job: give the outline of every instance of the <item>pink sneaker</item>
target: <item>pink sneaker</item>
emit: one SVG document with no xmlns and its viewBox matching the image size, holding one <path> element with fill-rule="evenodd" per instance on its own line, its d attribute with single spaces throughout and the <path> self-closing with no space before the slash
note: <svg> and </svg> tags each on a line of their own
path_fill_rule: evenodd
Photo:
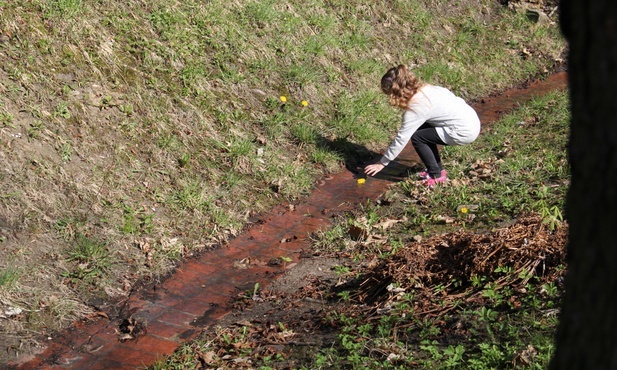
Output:
<svg viewBox="0 0 617 370">
<path fill-rule="evenodd" d="M 427 170 L 426 170 L 419 172 L 418 175 L 421 179 L 425 180 L 430 178 L 430 176 Z M 439 177 L 446 177 L 447 173 L 446 169 L 441 171 L 441 176 Z"/>
<path fill-rule="evenodd" d="M 447 181 L 447 177 L 445 173 L 444 172 L 446 171 L 442 171 L 442 176 L 435 178 L 429 177 L 422 180 L 422 184 L 427 185 L 425 186 L 431 187 L 435 185 L 440 183 L 444 183 Z"/>
</svg>

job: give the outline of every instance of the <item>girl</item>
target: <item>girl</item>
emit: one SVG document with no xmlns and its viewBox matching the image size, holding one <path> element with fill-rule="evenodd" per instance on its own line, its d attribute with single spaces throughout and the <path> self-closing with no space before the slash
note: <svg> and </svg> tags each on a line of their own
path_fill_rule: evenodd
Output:
<svg viewBox="0 0 617 370">
<path fill-rule="evenodd" d="M 447 181 L 446 171 L 442 167 L 437 145 L 462 145 L 472 143 L 480 133 L 480 121 L 475 110 L 464 101 L 445 88 L 423 83 L 403 64 L 388 70 L 381 80 L 381 89 L 389 98 L 390 105 L 399 107 L 403 110 L 402 119 L 402 125 L 396 137 L 378 163 L 365 166 L 366 175 L 374 176 L 398 156 L 411 138 L 412 144 L 427 169 L 420 173 L 423 184 L 430 186 Z"/>
</svg>

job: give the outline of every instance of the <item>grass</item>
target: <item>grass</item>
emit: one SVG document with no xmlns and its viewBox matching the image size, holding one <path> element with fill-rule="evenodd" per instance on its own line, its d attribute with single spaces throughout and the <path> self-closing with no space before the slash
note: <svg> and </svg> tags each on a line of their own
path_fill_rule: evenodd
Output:
<svg viewBox="0 0 617 370">
<path fill-rule="evenodd" d="M 184 346 L 173 355 L 150 368 L 154 369 L 197 368 L 198 360 L 211 367 L 232 366 L 230 361 L 249 358 L 254 368 L 269 369 L 290 366 L 303 369 L 406 369 L 411 368 L 434 369 L 491 369 L 500 368 L 543 369 L 547 367 L 553 352 L 553 336 L 558 322 L 557 313 L 563 292 L 556 281 L 544 281 L 531 271 L 503 264 L 486 274 L 467 276 L 451 271 L 451 280 L 428 286 L 433 292 L 432 300 L 446 313 L 438 315 L 421 315 L 418 311 L 419 297 L 412 291 L 407 291 L 394 300 L 385 313 L 380 314 L 353 299 L 358 293 L 353 290 L 344 290 L 336 294 L 340 306 L 327 306 L 321 313 L 322 323 L 336 339 L 312 349 L 304 357 L 292 346 L 287 349 L 261 356 L 262 334 L 256 326 L 210 329 L 196 341 Z M 483 234 L 523 214 L 540 214 L 547 229 L 563 227 L 564 198 L 569 179 L 566 149 L 569 126 L 569 104 L 567 92 L 557 91 L 535 99 L 485 129 L 477 141 L 469 146 L 444 148 L 444 163 L 449 165 L 452 184 L 427 191 L 418 187 L 415 179 L 399 183 L 389 190 L 383 205 L 367 202 L 363 207 L 344 216 L 332 227 L 321 232 L 313 241 L 313 253 L 344 254 L 361 261 L 377 256 L 381 260 L 387 260 L 403 249 L 414 235 L 435 235 L 463 230 Z M 382 220 L 401 220 L 385 232 L 388 242 L 384 244 L 358 241 L 351 229 L 374 230 Z M 364 271 L 342 265 L 332 267 L 339 278 L 359 275 Z M 462 297 L 475 295 L 482 297 L 482 302 L 464 301 Z M 451 334 L 464 327 L 465 337 Z M 458 301 L 449 299 L 449 294 L 460 297 Z M 290 323 L 281 322 L 279 326 L 286 329 Z M 392 282 L 401 287 L 405 282 Z"/>
<path fill-rule="evenodd" d="M 510 219 L 525 212 L 537 212 L 545 215 L 547 220 L 562 219 L 561 211 L 569 182 L 569 169 L 566 150 L 569 119 L 567 95 L 557 92 L 535 100 L 531 104 L 502 120 L 500 124 L 489 128 L 474 145 L 474 150 L 470 151 L 465 147 L 446 147 L 443 153 L 444 161 L 452 163 L 449 173 L 456 179 L 461 179 L 460 186 L 441 188 L 429 194 L 430 206 L 439 214 L 445 214 L 452 217 L 457 216 L 452 210 L 459 210 L 466 205 L 473 205 L 474 223 L 479 223 L 488 227 Z M 415 190 L 407 184 L 402 186 L 410 195 Z"/>
<path fill-rule="evenodd" d="M 565 194 L 569 180 L 566 150 L 569 122 L 569 106 L 567 93 L 555 92 L 536 99 L 502 119 L 482 134 L 475 144 L 464 147 L 445 147 L 444 163 L 454 164 L 450 172 L 461 183 L 435 189 L 426 194 L 409 182 L 399 184 L 390 193 L 391 200 L 406 201 L 398 206 L 373 206 L 358 213 L 369 219 L 406 218 L 389 236 L 396 241 L 419 232 L 429 235 L 462 228 L 481 233 L 526 212 L 541 214 L 547 227 L 556 228 L 562 224 Z M 547 368 L 553 349 L 553 335 L 557 325 L 557 318 L 552 312 L 559 306 L 561 291 L 552 283 L 538 284 L 531 275 L 518 274 L 506 265 L 494 270 L 500 279 L 530 279 L 519 307 L 510 305 L 515 294 L 511 289 L 496 289 L 495 277 L 472 276 L 471 284 L 482 289 L 482 296 L 489 299 L 489 304 L 417 322 L 412 311 L 414 295 L 408 295 L 406 300 L 399 301 L 393 312 L 383 316 L 377 326 L 365 327 L 366 317 L 351 318 L 334 315 L 333 319 L 341 325 L 338 344 L 331 349 L 323 348 L 314 361 L 305 366 L 310 369 L 337 367 L 336 363 L 344 363 L 355 368 L 424 368 L 431 369 L 454 368 L 484 369 L 501 368 Z M 365 244 L 343 244 L 338 241 L 345 238 L 346 225 L 355 220 L 350 218 L 322 234 L 315 244 L 317 250 L 350 252 L 360 258 L 368 252 Z M 442 332 L 443 321 L 469 324 L 471 336 L 451 344 L 443 340 L 449 337 Z M 395 346 L 403 363 L 398 365 L 375 361 L 370 354 L 382 347 L 384 343 Z M 491 176 L 480 178 L 471 174 L 480 161 Z M 452 226 L 443 225 L 441 221 L 444 217 L 453 219 Z M 527 349 L 529 358 L 520 359 Z M 455 280 L 450 283 L 455 287 L 460 283 Z M 436 292 L 445 288 L 435 285 Z M 386 259 L 390 252 L 382 251 Z M 405 333 L 404 327 L 412 329 Z"/>
<path fill-rule="evenodd" d="M 0 0 L 0 57 L 4 61 L 0 70 L 0 259 L 19 272 L 9 296 L 33 312 L 43 306 L 38 334 L 49 333 L 90 312 L 89 300 L 102 295 L 112 298 L 125 295 L 138 280 L 163 277 L 184 257 L 218 245 L 237 234 L 251 217 L 257 216 L 281 201 L 296 201 L 312 190 L 316 180 L 350 162 L 360 161 L 387 144 L 400 119 L 378 92 L 377 81 L 389 66 L 407 62 L 425 80 L 448 87 L 470 101 L 549 71 L 561 59 L 565 46 L 556 25 L 536 23 L 490 0 L 453 2 L 426 0 L 409 7 L 406 1 L 364 3 L 312 0 L 307 2 L 129 1 L 104 4 L 75 0 L 13 2 Z M 494 207 L 480 202 L 484 193 L 520 194 L 523 190 L 518 182 L 505 183 L 492 183 L 485 190 L 443 190 L 448 204 L 436 205 L 451 212 L 455 204 L 479 204 L 481 210 Z M 550 218 L 561 218 L 548 194 L 561 190 L 548 182 L 545 187 L 532 188 L 533 202 Z M 477 222 L 489 223 L 528 206 L 516 197 L 501 197 L 498 214 L 478 213 Z M 505 171 L 525 160 L 512 155 L 513 164 L 488 163 L 494 171 Z M 481 165 L 462 161 L 453 173 L 466 174 Z M 525 177 L 543 179 L 542 170 L 528 162 Z M 83 237 L 109 254 L 86 254 Z M 52 295 L 72 304 L 51 306 L 46 300 Z M 33 336 L 24 328 L 20 342 Z M 93 285 L 90 274 L 105 278 Z M 544 160 L 559 168 L 559 158 Z M 2 325 L 1 333 L 14 330 Z"/>
</svg>

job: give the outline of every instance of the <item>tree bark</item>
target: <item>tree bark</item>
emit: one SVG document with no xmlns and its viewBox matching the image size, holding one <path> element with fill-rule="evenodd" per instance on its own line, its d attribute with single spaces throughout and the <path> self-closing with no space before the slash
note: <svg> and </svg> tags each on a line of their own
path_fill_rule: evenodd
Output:
<svg viewBox="0 0 617 370">
<path fill-rule="evenodd" d="M 571 127 L 569 147 L 569 158 L 571 169 L 571 183 L 566 202 L 566 213 L 570 229 L 567 251 L 567 272 L 565 280 L 565 296 L 556 337 L 556 349 L 549 369 L 617 369 L 617 86 L 617 0 L 562 0 L 560 6 L 562 31 L 569 43 L 568 69 L 571 105 Z"/>
</svg>

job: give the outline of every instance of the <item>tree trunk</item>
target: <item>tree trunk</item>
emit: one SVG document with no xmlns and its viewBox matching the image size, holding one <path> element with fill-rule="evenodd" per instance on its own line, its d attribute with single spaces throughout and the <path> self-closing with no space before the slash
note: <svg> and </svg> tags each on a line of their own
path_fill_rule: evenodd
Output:
<svg viewBox="0 0 617 370">
<path fill-rule="evenodd" d="M 566 213 L 570 228 L 569 242 L 567 247 L 568 269 L 565 281 L 565 297 L 556 339 L 556 350 L 549 369 L 617 369 L 617 11 L 617 0 L 562 0 L 560 5 L 562 30 L 570 45 L 568 62 L 572 120 L 569 147 L 569 157 L 571 168 L 571 183 L 566 202 Z"/>
</svg>

